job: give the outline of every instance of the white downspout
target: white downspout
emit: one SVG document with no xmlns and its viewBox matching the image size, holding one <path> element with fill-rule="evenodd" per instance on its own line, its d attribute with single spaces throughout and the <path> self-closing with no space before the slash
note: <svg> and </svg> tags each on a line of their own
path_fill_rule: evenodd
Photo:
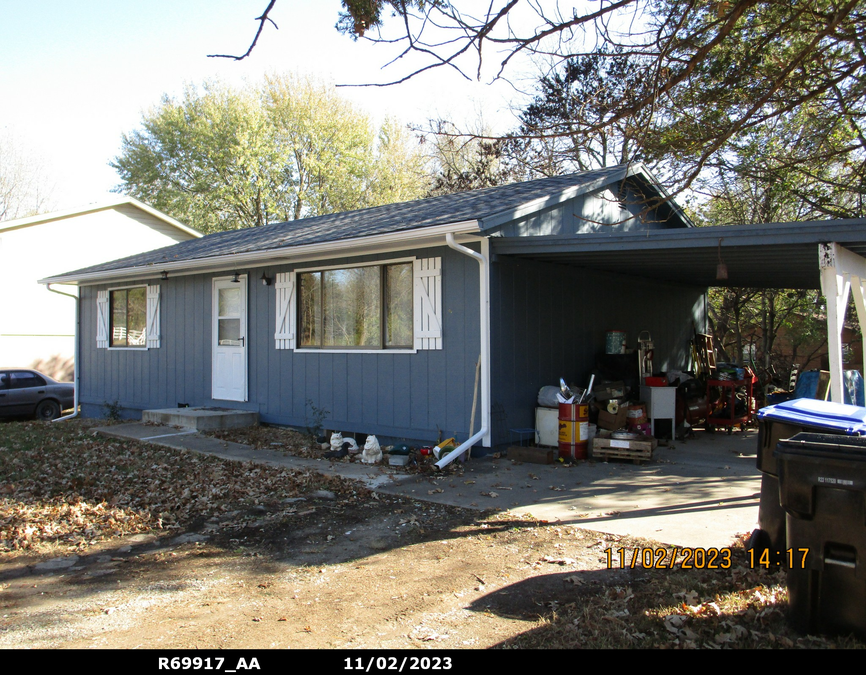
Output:
<svg viewBox="0 0 866 675">
<path fill-rule="evenodd" d="M 74 372 L 73 376 L 74 390 L 74 400 L 73 413 L 53 420 L 55 422 L 73 418 L 78 415 L 79 407 L 79 391 L 80 387 L 79 374 L 79 351 L 80 329 L 80 300 L 79 296 L 52 289 L 50 283 L 45 285 L 46 289 L 51 292 L 73 298 L 75 301 L 75 321 L 74 344 Z"/>
<path fill-rule="evenodd" d="M 489 262 L 489 241 L 485 238 L 481 238 L 481 253 L 476 252 L 464 246 L 457 244 L 452 233 L 445 233 L 446 242 L 449 247 L 463 254 L 474 258 L 479 264 L 480 296 L 481 386 L 481 427 L 479 431 L 440 460 L 434 466 L 438 469 L 442 469 L 467 451 L 482 439 L 485 447 L 490 447 L 491 443 L 490 426 L 490 353 Z"/>
</svg>

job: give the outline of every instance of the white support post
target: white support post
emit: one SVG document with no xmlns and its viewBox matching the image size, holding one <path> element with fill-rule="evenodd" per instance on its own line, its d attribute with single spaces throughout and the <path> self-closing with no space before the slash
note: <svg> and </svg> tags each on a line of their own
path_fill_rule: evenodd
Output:
<svg viewBox="0 0 866 675">
<path fill-rule="evenodd" d="M 852 284 L 852 291 L 858 318 L 861 336 L 866 335 L 866 301 L 863 300 L 866 295 L 866 278 L 859 278 L 859 284 Z M 861 374 L 866 378 L 866 349 L 863 349 L 863 361 Z"/>
<path fill-rule="evenodd" d="M 828 349 L 831 382 L 830 387 L 831 401 L 839 403 L 844 403 L 844 383 L 842 353 L 842 334 L 849 295 L 852 291 L 862 332 L 866 319 L 866 304 L 863 299 L 866 288 L 866 260 L 860 256 L 834 242 L 819 244 L 819 259 L 821 287 L 827 303 Z M 864 362 L 864 374 L 866 374 L 866 362 Z"/>
</svg>

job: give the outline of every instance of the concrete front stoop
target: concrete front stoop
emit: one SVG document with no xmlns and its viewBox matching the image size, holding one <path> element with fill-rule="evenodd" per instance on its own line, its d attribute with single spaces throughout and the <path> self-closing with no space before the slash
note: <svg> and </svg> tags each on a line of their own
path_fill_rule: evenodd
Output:
<svg viewBox="0 0 866 675">
<path fill-rule="evenodd" d="M 258 413 L 254 412 L 215 407 L 190 407 L 182 408 L 151 410 L 142 411 L 142 422 L 147 422 L 191 429 L 198 431 L 208 431 L 249 427 L 258 425 L 259 421 Z"/>
</svg>

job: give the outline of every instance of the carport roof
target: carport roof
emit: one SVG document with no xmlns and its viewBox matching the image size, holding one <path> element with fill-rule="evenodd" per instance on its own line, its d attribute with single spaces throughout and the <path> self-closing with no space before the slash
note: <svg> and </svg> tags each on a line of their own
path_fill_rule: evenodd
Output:
<svg viewBox="0 0 866 675">
<path fill-rule="evenodd" d="M 705 287 L 720 286 L 767 288 L 820 288 L 818 253 L 818 243 L 835 242 L 866 258 L 866 219 L 848 219 L 718 227 L 707 227 L 585 234 L 574 236 L 496 237 L 491 239 L 493 253 L 572 265 L 592 269 Z M 721 239 L 721 259 L 728 268 L 728 281 L 715 279 Z"/>
</svg>

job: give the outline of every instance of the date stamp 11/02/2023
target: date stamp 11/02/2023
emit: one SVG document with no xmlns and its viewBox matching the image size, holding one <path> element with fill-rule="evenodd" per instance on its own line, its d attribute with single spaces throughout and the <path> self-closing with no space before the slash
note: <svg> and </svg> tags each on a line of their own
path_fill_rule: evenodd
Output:
<svg viewBox="0 0 866 675">
<path fill-rule="evenodd" d="M 648 569 L 730 569 L 734 563 L 734 550 L 730 548 L 683 548 L 673 547 L 669 549 L 661 547 L 630 548 L 623 547 L 605 549 L 607 569 L 634 569 L 640 567 Z M 748 563 L 751 568 L 777 569 L 785 563 L 789 569 L 805 569 L 809 548 L 790 548 L 772 555 L 769 550 L 748 550 Z"/>
</svg>

